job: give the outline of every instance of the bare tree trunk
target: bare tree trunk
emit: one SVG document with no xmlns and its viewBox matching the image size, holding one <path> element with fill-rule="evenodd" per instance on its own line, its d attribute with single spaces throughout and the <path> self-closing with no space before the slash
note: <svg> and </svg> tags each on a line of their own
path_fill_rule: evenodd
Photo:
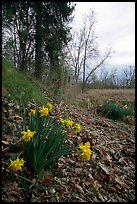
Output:
<svg viewBox="0 0 137 204">
<path fill-rule="evenodd" d="M 34 4 L 36 4 L 36 28 L 35 43 L 35 70 L 34 74 L 37 79 L 41 78 L 42 70 L 42 55 L 41 51 L 42 45 L 42 31 L 41 33 L 42 29 L 41 27 L 42 21 L 41 16 L 42 6 L 42 2 L 38 2 Z"/>
</svg>

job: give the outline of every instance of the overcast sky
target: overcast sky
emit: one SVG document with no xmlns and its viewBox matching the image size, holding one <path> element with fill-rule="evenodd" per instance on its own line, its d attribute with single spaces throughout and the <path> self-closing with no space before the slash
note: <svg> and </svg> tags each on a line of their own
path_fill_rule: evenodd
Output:
<svg viewBox="0 0 137 204">
<path fill-rule="evenodd" d="M 79 27 L 81 22 L 82 22 L 82 18 L 84 14 L 88 14 L 90 9 L 93 8 L 96 13 L 96 18 L 97 22 L 95 26 L 95 34 L 98 36 L 97 41 L 100 47 L 100 50 L 103 51 L 111 47 L 114 52 L 112 57 L 111 58 L 107 60 L 107 65 L 116 66 L 114 67 L 119 67 L 131 65 L 135 65 L 135 3 L 133 2 L 75 2 L 76 4 L 75 10 L 74 12 L 75 16 L 73 21 L 74 28 L 78 28 Z"/>
</svg>

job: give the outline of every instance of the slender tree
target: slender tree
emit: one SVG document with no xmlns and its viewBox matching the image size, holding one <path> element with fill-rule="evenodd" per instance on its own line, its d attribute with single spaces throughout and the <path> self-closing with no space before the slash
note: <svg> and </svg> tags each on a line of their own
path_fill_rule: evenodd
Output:
<svg viewBox="0 0 137 204">
<path fill-rule="evenodd" d="M 128 88 L 134 88 L 135 86 L 135 67 L 134 66 L 130 66 L 126 68 L 123 68 L 123 82 L 125 87 Z"/>
<path fill-rule="evenodd" d="M 70 62 L 74 68 L 74 71 L 76 82 L 77 83 L 80 76 L 81 75 L 82 76 L 83 86 L 83 91 L 85 86 L 89 80 L 91 75 L 102 65 L 109 56 L 111 51 L 111 49 L 107 51 L 107 53 L 101 58 L 103 59 L 99 59 L 99 50 L 97 45 L 95 41 L 96 38 L 94 30 L 94 26 L 96 22 L 94 10 L 90 10 L 89 15 L 85 18 L 83 26 L 77 34 L 76 36 L 75 34 L 76 39 L 72 41 L 70 46 L 68 47 Z"/>
<path fill-rule="evenodd" d="M 42 2 L 37 2 L 35 3 L 34 4 L 35 13 L 36 19 L 36 27 L 35 42 L 35 70 L 34 74 L 38 79 L 41 78 L 42 70 L 42 40 L 43 42 L 42 36 L 43 38 L 42 33 L 43 33 L 42 30 Z"/>
<path fill-rule="evenodd" d="M 14 62 L 20 69 L 26 71 L 29 63 L 32 57 L 32 53 L 34 52 L 34 32 L 33 34 L 34 28 L 33 26 L 34 22 L 34 14 L 31 9 L 31 3 L 27 2 L 24 2 L 14 3 L 7 2 L 3 4 L 3 29 L 5 29 L 5 33 L 3 33 L 3 38 L 5 39 L 8 32 L 11 37 L 8 39 L 11 39 L 12 43 L 12 48 L 10 45 L 11 51 L 11 55 L 13 56 Z M 7 41 L 6 44 L 9 40 L 5 40 Z"/>
</svg>

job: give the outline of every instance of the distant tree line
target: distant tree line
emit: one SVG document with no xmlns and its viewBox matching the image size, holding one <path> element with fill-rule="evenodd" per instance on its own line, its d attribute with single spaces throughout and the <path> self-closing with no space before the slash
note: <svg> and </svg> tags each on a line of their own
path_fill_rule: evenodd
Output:
<svg viewBox="0 0 137 204">
<path fill-rule="evenodd" d="M 119 73 L 117 68 L 111 69 L 111 71 L 109 72 L 102 68 L 100 74 L 96 74 L 96 72 L 93 73 L 89 80 L 87 84 L 87 88 L 95 88 L 93 89 L 100 88 L 98 89 L 105 88 L 113 88 L 111 89 L 120 88 L 135 88 L 135 67 L 133 66 L 127 66 L 121 70 L 122 72 L 121 74 Z"/>
</svg>

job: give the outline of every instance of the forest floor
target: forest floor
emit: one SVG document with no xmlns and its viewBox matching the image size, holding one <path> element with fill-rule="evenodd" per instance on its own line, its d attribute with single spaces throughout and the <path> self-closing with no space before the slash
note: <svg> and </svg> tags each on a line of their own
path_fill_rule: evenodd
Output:
<svg viewBox="0 0 137 204">
<path fill-rule="evenodd" d="M 4 127 L 8 127 L 9 131 L 3 128 L 2 141 L 2 161 L 3 165 L 2 170 L 2 201 L 5 202 L 81 202 L 135 202 L 135 122 L 133 117 L 129 122 L 123 121 L 117 121 L 105 118 L 96 112 L 97 107 L 93 106 L 86 108 L 82 108 L 73 106 L 69 107 L 63 102 L 59 104 L 53 101 L 53 107 L 52 116 L 56 117 L 69 118 L 73 121 L 81 124 L 82 130 L 77 136 L 69 132 L 67 138 L 70 146 L 78 145 L 82 142 L 90 142 L 93 153 L 90 161 L 86 161 L 82 162 L 80 158 L 76 155 L 70 155 L 61 157 L 56 163 L 54 168 L 51 168 L 46 171 L 47 175 L 41 183 L 34 189 L 29 190 L 27 179 L 33 181 L 34 177 L 30 174 L 26 180 L 21 173 L 18 175 L 13 175 L 6 171 L 6 161 L 11 155 L 15 154 L 20 150 L 14 151 L 9 148 L 11 140 L 18 141 L 18 135 L 15 127 L 13 123 L 13 119 L 20 121 L 19 113 L 20 109 L 19 105 L 14 104 L 14 102 L 4 98 L 2 110 L 3 118 L 2 122 Z"/>
</svg>

